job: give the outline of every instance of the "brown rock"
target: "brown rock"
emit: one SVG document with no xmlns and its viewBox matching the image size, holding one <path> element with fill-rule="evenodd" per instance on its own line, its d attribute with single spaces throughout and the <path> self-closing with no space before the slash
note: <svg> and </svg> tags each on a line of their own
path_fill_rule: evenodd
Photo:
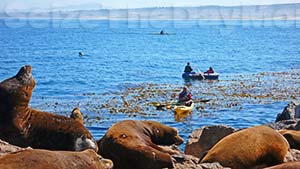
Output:
<svg viewBox="0 0 300 169">
<path fill-rule="evenodd" d="M 226 136 L 233 133 L 236 129 L 227 126 L 221 125 L 217 125 L 215 126 L 206 126 L 201 128 L 194 131 L 193 132 L 190 136 L 185 149 L 185 154 L 187 154 L 192 155 L 201 159 L 209 149 L 210 149 L 219 141 Z"/>
</svg>

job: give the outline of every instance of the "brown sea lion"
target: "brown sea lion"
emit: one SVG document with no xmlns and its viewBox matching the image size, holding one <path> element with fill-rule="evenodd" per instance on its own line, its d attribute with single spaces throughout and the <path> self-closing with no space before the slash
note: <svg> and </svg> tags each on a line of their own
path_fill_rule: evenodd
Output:
<svg viewBox="0 0 300 169">
<path fill-rule="evenodd" d="M 111 160 L 104 159 L 98 156 L 96 152 L 92 150 L 86 150 L 81 152 L 63 151 L 56 151 L 42 150 L 37 149 L 33 150 L 25 150 L 5 155 L 0 158 L 0 168 L 5 169 L 110 169 L 114 166 Z"/>
<path fill-rule="evenodd" d="M 300 131 L 292 130 L 279 130 L 278 132 L 284 136 L 287 140 L 289 144 L 292 149 L 296 149 L 300 150 Z"/>
<path fill-rule="evenodd" d="M 84 124 L 83 121 L 83 116 L 79 108 L 74 108 L 70 116 L 70 118 L 72 118 L 76 121 L 77 121 L 82 124 Z"/>
<path fill-rule="evenodd" d="M 90 148 L 97 151 L 97 145 L 91 134 L 83 125 L 71 118 L 40 111 L 38 110 L 32 109 L 28 106 L 32 93 L 32 91 L 35 86 L 35 81 L 32 76 L 32 67 L 28 65 L 21 68 L 17 75 L 1 82 L 0 85 L 0 139 L 1 139 L 17 146 L 26 147 L 55 150 L 74 150 L 79 151 Z"/>
<path fill-rule="evenodd" d="M 289 145 L 282 135 L 281 135 L 276 131 L 268 127 L 264 126 L 260 126 L 256 127 L 252 127 L 247 129 L 244 129 L 229 135 L 224 138 L 211 148 L 201 161 L 201 163 L 219 162 L 222 166 L 231 168 L 236 169 L 242 169 L 251 168 L 259 166 L 270 166 L 278 164 L 283 163 L 285 155 L 286 155 L 289 149 Z"/>
<path fill-rule="evenodd" d="M 300 169 L 300 162 L 287 162 L 289 163 L 285 163 L 278 165 L 266 168 L 264 169 Z"/>
<path fill-rule="evenodd" d="M 178 131 L 174 128 L 167 126 L 157 122 L 151 121 L 142 121 L 126 120 L 114 124 L 98 142 L 99 150 L 99 154 L 106 158 L 111 159 L 114 164 L 114 169 L 154 169 L 169 168 L 173 168 L 173 162 L 171 156 L 172 154 L 176 154 L 176 152 L 171 150 L 160 147 L 157 145 L 170 145 L 174 144 L 178 145 L 183 143 L 183 139 L 178 135 Z"/>
</svg>

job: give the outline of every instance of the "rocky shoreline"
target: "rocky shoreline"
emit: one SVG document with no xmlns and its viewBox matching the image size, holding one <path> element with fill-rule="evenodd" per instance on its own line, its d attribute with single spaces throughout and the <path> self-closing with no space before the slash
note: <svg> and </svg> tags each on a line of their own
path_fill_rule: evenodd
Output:
<svg viewBox="0 0 300 169">
<path fill-rule="evenodd" d="M 184 159 L 178 160 L 174 163 L 174 168 L 179 169 L 229 169 L 229 167 L 223 167 L 219 162 L 211 163 L 205 163 L 199 164 L 200 158 L 198 157 L 202 157 L 204 153 L 208 150 L 220 140 L 226 136 L 233 133 L 238 130 L 231 127 L 223 125 L 216 125 L 212 126 L 205 126 L 199 129 L 196 129 L 190 136 L 188 141 L 186 145 L 185 152 L 181 152 L 176 146 L 172 146 L 166 147 L 185 155 L 184 156 Z M 268 124 L 264 124 L 277 130 L 284 129 L 296 130 L 300 130 L 300 119 L 293 118 L 288 120 L 284 120 Z M 26 148 L 22 148 L 8 143 L 4 141 L 0 140 L 0 157 L 7 154 L 25 150 L 32 149 L 31 147 Z M 300 149 L 290 149 L 288 153 L 285 158 L 285 162 L 295 162 L 300 161 Z M 289 104 L 282 113 L 287 113 L 286 109 L 287 110 L 294 110 L 296 109 L 291 109 L 291 105 L 295 107 L 295 104 Z"/>
<path fill-rule="evenodd" d="M 100 140 L 95 140 L 89 131 L 83 124 L 83 117 L 79 109 L 74 108 L 71 118 L 33 109 L 28 106 L 35 86 L 35 80 L 33 79 L 30 65 L 26 65 L 14 76 L 0 83 L 0 168 L 18 168 L 22 169 L 33 168 L 38 169 L 42 168 L 65 169 L 71 168 L 82 169 L 112 169 L 124 169 L 141 168 L 146 169 L 175 168 L 220 169 L 229 166 L 234 169 L 247 168 L 261 168 L 268 167 L 283 163 L 290 166 L 300 166 L 300 163 L 289 163 L 300 161 L 300 104 L 292 102 L 286 106 L 273 123 L 241 129 L 237 129 L 224 125 L 204 126 L 193 131 L 187 141 L 184 153 L 176 147 L 185 141 L 179 135 L 180 131 L 175 128 L 153 121 L 122 120 L 111 126 Z M 57 159 L 61 161 L 56 163 Z"/>
</svg>

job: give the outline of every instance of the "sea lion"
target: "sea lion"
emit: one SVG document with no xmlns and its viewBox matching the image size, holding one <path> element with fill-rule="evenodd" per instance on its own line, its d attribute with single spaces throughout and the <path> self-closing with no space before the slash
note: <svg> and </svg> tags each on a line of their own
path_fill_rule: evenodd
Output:
<svg viewBox="0 0 300 169">
<path fill-rule="evenodd" d="M 35 86 L 35 81 L 32 76 L 32 66 L 26 65 L 20 69 L 16 76 L 3 81 L 0 84 L 0 139 L 21 147 L 28 147 L 53 150 L 70 150 L 81 151 L 90 148 L 97 151 L 97 145 L 89 131 L 80 123 L 71 118 L 66 117 L 36 110 L 29 107 L 29 102 L 32 95 L 32 91 Z"/>
<path fill-rule="evenodd" d="M 83 124 L 83 116 L 79 108 L 74 108 L 70 116 L 70 118 L 72 118 L 76 121 L 81 122 L 79 123 Z"/>
<path fill-rule="evenodd" d="M 279 130 L 278 132 L 284 136 L 288 142 L 290 146 L 292 149 L 296 149 L 300 150 L 300 131 L 292 130 Z"/>
<path fill-rule="evenodd" d="M 285 163 L 278 165 L 266 168 L 264 169 L 299 169 L 300 167 L 300 162 L 287 162 L 289 163 Z"/>
<path fill-rule="evenodd" d="M 219 162 L 222 166 L 237 169 L 253 168 L 258 166 L 263 167 L 270 166 L 278 164 L 283 163 L 285 155 L 286 155 L 289 149 L 289 145 L 282 135 L 281 135 L 276 131 L 266 126 L 258 126 L 241 130 L 227 136 L 221 140 L 215 145 L 211 148 L 201 161 L 201 163 Z"/>
<path fill-rule="evenodd" d="M 5 169 L 76 169 L 111 169 L 113 165 L 111 160 L 101 158 L 95 151 L 89 149 L 81 152 L 61 151 L 56 151 L 42 150 L 37 149 L 33 150 L 25 150 L 8 154 L 1 157 L 0 160 L 0 168 Z"/>
<path fill-rule="evenodd" d="M 150 169 L 173 168 L 173 164 L 171 156 L 172 154 L 176 154 L 178 152 L 166 149 L 157 145 L 170 145 L 174 144 L 178 145 L 183 143 L 183 139 L 178 135 L 177 129 L 167 126 L 157 122 L 151 121 L 142 121 L 126 120 L 117 123 L 110 127 L 104 136 L 98 141 L 98 145 L 99 149 L 98 153 L 104 157 L 112 160 L 114 164 L 114 169 Z"/>
<path fill-rule="evenodd" d="M 82 52 L 77 53 L 80 55 L 78 56 L 84 56 L 86 55 Z"/>
</svg>

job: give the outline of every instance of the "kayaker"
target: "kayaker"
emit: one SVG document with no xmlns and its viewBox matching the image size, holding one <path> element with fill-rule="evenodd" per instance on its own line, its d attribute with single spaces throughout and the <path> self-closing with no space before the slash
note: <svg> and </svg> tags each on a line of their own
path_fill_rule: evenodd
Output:
<svg viewBox="0 0 300 169">
<path fill-rule="evenodd" d="M 179 94 L 178 103 L 181 104 L 188 106 L 190 106 L 192 103 L 192 95 L 187 86 L 184 86 L 183 89 L 183 91 Z"/>
<path fill-rule="evenodd" d="M 165 34 L 163 30 L 161 30 L 160 33 L 160 35 L 164 35 Z"/>
<path fill-rule="evenodd" d="M 209 67 L 209 71 L 208 69 L 205 73 L 209 74 L 213 74 L 214 72 L 213 68 L 211 67 Z"/>
<path fill-rule="evenodd" d="M 187 66 L 186 64 L 184 72 L 187 73 L 191 73 L 193 71 L 192 67 L 191 67 L 189 62 L 187 62 Z"/>
</svg>

